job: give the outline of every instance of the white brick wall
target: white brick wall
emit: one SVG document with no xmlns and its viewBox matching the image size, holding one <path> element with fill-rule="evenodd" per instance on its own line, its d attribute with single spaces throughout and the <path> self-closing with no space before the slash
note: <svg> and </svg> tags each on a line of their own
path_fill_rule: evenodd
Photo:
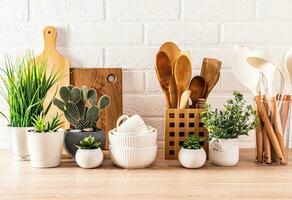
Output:
<svg viewBox="0 0 292 200">
<path fill-rule="evenodd" d="M 58 29 L 58 48 L 66 56 L 70 57 L 72 67 L 112 67 L 119 66 L 124 69 L 124 83 L 123 87 L 124 93 L 124 113 L 129 114 L 137 113 L 143 116 L 148 123 L 158 128 L 159 132 L 159 144 L 163 144 L 163 111 L 164 99 L 153 69 L 155 54 L 161 43 L 167 40 L 175 41 L 183 50 L 190 50 L 194 70 L 193 75 L 198 74 L 203 57 L 213 57 L 219 59 L 223 62 L 222 75 L 218 84 L 210 96 L 209 101 L 214 107 L 221 107 L 226 98 L 230 97 L 232 90 L 237 89 L 245 93 L 248 101 L 252 104 L 252 96 L 233 76 L 230 66 L 230 58 L 233 44 L 238 43 L 253 47 L 257 46 L 270 49 L 274 55 L 281 56 L 284 50 L 292 44 L 292 0 L 170 0 L 48 0 L 1 0 L 0 7 L 0 62 L 3 63 L 3 56 L 5 52 L 15 55 L 27 48 L 35 50 L 35 54 L 39 54 L 43 47 L 42 30 L 45 25 L 55 25 Z M 0 147 L 8 147 L 8 138 L 4 127 L 5 121 L 0 117 Z M 254 145 L 254 136 L 242 138 L 242 147 L 248 147 Z M 5 106 L 0 98 L 0 109 L 6 110 Z"/>
</svg>

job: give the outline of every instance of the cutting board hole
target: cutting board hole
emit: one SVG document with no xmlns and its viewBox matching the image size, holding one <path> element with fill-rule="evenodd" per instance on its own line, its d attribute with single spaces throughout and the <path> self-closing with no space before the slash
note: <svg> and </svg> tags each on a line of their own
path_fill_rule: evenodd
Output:
<svg viewBox="0 0 292 200">
<path fill-rule="evenodd" d="M 112 84 L 113 83 L 115 83 L 117 79 L 116 75 L 114 74 L 109 74 L 107 77 L 107 81 Z"/>
<path fill-rule="evenodd" d="M 51 34 L 51 31 L 48 31 L 48 34 Z"/>
</svg>

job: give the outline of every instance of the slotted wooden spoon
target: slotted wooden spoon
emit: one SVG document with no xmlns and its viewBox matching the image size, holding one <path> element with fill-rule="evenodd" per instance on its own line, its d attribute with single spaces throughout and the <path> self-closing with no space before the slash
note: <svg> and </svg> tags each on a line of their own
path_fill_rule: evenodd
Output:
<svg viewBox="0 0 292 200">
<path fill-rule="evenodd" d="M 165 96 L 166 107 L 170 108 L 170 96 L 169 89 L 170 81 L 172 74 L 172 70 L 171 63 L 166 53 L 162 51 L 159 51 L 156 56 L 156 62 L 155 69 L 157 77 L 159 81 L 161 87 Z"/>
<path fill-rule="evenodd" d="M 191 107 L 194 108 L 196 107 L 196 104 L 199 98 L 203 98 L 206 91 L 207 86 L 205 81 L 203 77 L 201 76 L 197 76 L 193 77 L 190 83 L 189 88 L 191 91 L 191 96 L 192 103 Z"/>
<path fill-rule="evenodd" d="M 182 94 L 188 87 L 189 83 L 192 73 L 192 68 L 191 63 L 189 58 L 186 54 L 182 53 L 180 53 L 180 54 L 177 58 L 174 68 L 174 75 L 177 87 L 178 105 L 178 109 L 180 104 L 180 99 Z"/>
<path fill-rule="evenodd" d="M 163 44 L 162 45 L 159 50 L 165 52 L 169 59 L 171 64 L 172 70 L 172 74 L 174 70 L 174 64 L 176 59 L 180 52 L 180 50 L 178 46 L 175 43 L 171 42 L 167 42 Z M 173 74 L 172 75 L 170 79 L 169 89 L 170 97 L 170 107 L 172 108 L 176 108 L 178 105 L 177 98 L 177 88 L 175 80 Z"/>
<path fill-rule="evenodd" d="M 200 74 L 204 79 L 206 83 L 206 90 L 204 96 L 204 97 L 206 100 L 208 96 L 217 83 L 219 79 L 220 75 L 221 65 L 222 63 L 216 59 L 208 58 L 204 58 L 201 70 L 201 74 Z"/>
</svg>

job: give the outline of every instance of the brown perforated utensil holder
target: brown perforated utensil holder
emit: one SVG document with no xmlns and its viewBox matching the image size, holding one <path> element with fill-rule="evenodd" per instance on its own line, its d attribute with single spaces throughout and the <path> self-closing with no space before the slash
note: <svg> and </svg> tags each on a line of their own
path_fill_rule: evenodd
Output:
<svg viewBox="0 0 292 200">
<path fill-rule="evenodd" d="M 204 125 L 201 121 L 200 114 L 205 110 L 199 108 L 197 109 L 165 109 L 165 160 L 174 160 L 178 159 L 178 154 L 180 149 L 183 145 L 185 138 L 192 135 L 196 135 L 199 137 L 206 139 L 200 143 L 205 150 L 208 156 L 208 132 Z"/>
</svg>

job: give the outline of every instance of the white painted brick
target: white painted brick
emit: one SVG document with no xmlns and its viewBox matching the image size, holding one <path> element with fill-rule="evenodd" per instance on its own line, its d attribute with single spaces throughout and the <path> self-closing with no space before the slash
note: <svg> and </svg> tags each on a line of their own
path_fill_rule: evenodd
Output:
<svg viewBox="0 0 292 200">
<path fill-rule="evenodd" d="M 87 68 L 98 67 L 102 67 L 103 65 L 103 50 L 100 48 L 90 47 L 86 47 L 88 48 L 66 48 L 60 49 L 60 51 L 64 56 L 69 58 L 70 60 L 71 67 L 83 67 Z"/>
<path fill-rule="evenodd" d="M 292 14 L 291 10 L 292 6 L 292 1 L 290 0 L 258 0 L 256 1 L 256 5 L 257 15 L 256 13 L 257 18 L 262 19 L 292 19 Z"/>
<path fill-rule="evenodd" d="M 144 92 L 144 73 L 141 71 L 123 71 L 123 90 L 124 94 L 126 92 L 133 93 Z"/>
<path fill-rule="evenodd" d="M 238 81 L 234 75 L 232 71 L 226 70 L 224 70 L 222 74 L 221 72 L 222 78 L 222 88 L 221 86 L 222 91 L 227 92 L 231 92 L 235 90 L 238 90 L 242 92 L 249 92 L 249 90 Z"/>
<path fill-rule="evenodd" d="M 214 58 L 220 60 L 222 63 L 222 68 L 230 68 L 232 50 L 225 49 L 221 48 L 212 48 L 208 49 L 195 49 L 190 51 L 192 64 L 192 67 L 197 69 L 201 69 L 203 58 Z"/>
<path fill-rule="evenodd" d="M 73 21 L 94 20 L 99 20 L 103 19 L 104 14 L 103 13 L 103 0 L 60 0 L 31 0 L 30 7 L 31 5 L 31 19 L 35 21 L 46 21 L 50 20 L 61 21 Z"/>
<path fill-rule="evenodd" d="M 23 22 L 28 20 L 28 0 L 1 0 L 0 7 L 0 21 L 14 22 L 17 21 Z"/>
<path fill-rule="evenodd" d="M 164 97 L 161 95 L 124 95 L 123 98 L 124 109 L 124 113 L 130 115 L 134 114 L 138 114 L 144 116 L 151 116 L 162 117 L 164 114 Z"/>
<path fill-rule="evenodd" d="M 124 48 L 114 48 L 108 49 L 106 54 L 107 56 L 107 66 L 119 66 L 123 68 L 132 68 L 130 69 L 137 68 L 141 69 L 148 68 L 154 68 L 155 60 L 155 56 L 158 49 L 152 48 L 136 48 L 126 47 Z"/>
<path fill-rule="evenodd" d="M 90 45 L 103 44 L 107 45 L 110 44 L 137 44 L 142 43 L 143 33 L 143 28 L 142 24 L 130 23 L 109 23 L 102 22 L 98 23 L 84 23 L 74 24 L 70 27 L 71 33 L 71 43 L 74 44 Z"/>
<path fill-rule="evenodd" d="M 196 44 L 218 44 L 218 24 L 189 23 L 151 23 L 153 24 L 148 24 L 147 29 L 147 35 L 146 35 L 148 43 L 153 44 L 160 44 L 166 41 L 173 41 L 179 44 L 191 45 Z"/>
<path fill-rule="evenodd" d="M 210 0 L 183 0 L 183 19 L 190 20 L 203 20 L 207 21 L 242 20 L 249 20 L 253 18 L 254 12 L 254 0 L 222 0 L 218 1 Z"/>
<path fill-rule="evenodd" d="M 146 75 L 146 91 L 148 92 L 161 93 L 162 95 L 162 90 L 161 88 L 155 72 L 153 71 L 149 72 L 147 72 Z"/>
<path fill-rule="evenodd" d="M 109 0 L 108 7 L 109 16 L 110 20 L 116 20 L 120 21 L 128 20 L 126 21 L 155 20 L 173 20 L 178 19 L 179 13 L 179 0 L 170 0 L 172 1 L 166 0 L 127 0 L 119 1 L 113 0 Z"/>
<path fill-rule="evenodd" d="M 223 43 L 233 44 L 236 43 L 249 43 L 264 44 L 268 43 L 283 44 L 288 43 L 286 44 L 291 44 L 292 40 L 292 29 L 290 28 L 292 25 L 290 22 L 286 23 L 281 22 L 279 23 L 246 23 L 228 24 L 224 24 L 223 29 L 223 35 L 222 37 Z"/>
<path fill-rule="evenodd" d="M 41 24 L 0 24 L 0 46 L 3 47 L 15 47 L 19 48 L 23 47 L 28 48 L 42 47 L 43 45 L 43 28 L 47 25 Z M 68 35 L 68 26 L 66 25 L 56 25 L 52 24 L 57 28 L 58 35 L 57 40 L 57 46 L 62 46 L 66 44 L 67 43 Z"/>
</svg>

